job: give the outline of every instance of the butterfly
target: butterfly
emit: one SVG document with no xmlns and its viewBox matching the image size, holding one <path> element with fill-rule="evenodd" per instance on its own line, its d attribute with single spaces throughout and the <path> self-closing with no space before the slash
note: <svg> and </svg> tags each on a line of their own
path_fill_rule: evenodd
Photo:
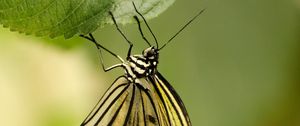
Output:
<svg viewBox="0 0 300 126">
<path fill-rule="evenodd" d="M 82 37 L 94 43 L 99 50 L 102 67 L 105 72 L 120 67 L 125 70 L 125 74 L 117 78 L 108 89 L 97 104 L 82 123 L 81 126 L 159 126 L 190 126 L 192 125 L 186 109 L 182 100 L 175 90 L 165 78 L 158 72 L 157 67 L 159 60 L 159 51 L 161 50 L 169 43 L 185 28 L 205 10 L 202 10 L 186 24 L 170 39 L 163 46 L 159 48 L 157 40 L 143 15 L 138 11 L 134 3 L 132 3 L 137 14 L 134 18 L 137 22 L 141 35 L 149 47 L 142 51 L 142 53 L 138 55 L 131 55 L 131 51 L 133 46 L 132 42 L 128 40 L 119 27 L 111 11 L 109 12 L 117 29 L 130 46 L 128 51 L 126 60 L 124 60 L 119 56 L 97 42 L 91 33 L 87 35 L 79 35 Z M 102 57 L 102 49 L 106 51 L 121 61 L 121 63 L 105 68 Z M 154 38 L 156 46 L 152 46 L 144 35 L 138 15 L 141 17 L 150 32 Z"/>
</svg>

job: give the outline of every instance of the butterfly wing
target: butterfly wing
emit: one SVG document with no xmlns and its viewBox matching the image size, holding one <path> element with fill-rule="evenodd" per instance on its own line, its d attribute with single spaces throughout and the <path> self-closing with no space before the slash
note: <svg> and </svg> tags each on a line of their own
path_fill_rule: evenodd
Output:
<svg viewBox="0 0 300 126">
<path fill-rule="evenodd" d="M 155 99 L 158 105 L 158 111 L 160 112 L 159 117 L 160 117 L 162 121 L 160 122 L 167 122 L 166 125 L 169 126 L 191 126 L 191 123 L 186 109 L 180 97 L 175 90 L 162 75 L 158 72 L 155 75 L 148 77 L 149 81 L 153 84 L 153 87 L 155 91 L 155 93 L 153 93 Z"/>
<path fill-rule="evenodd" d="M 129 126 L 155 126 L 159 125 L 158 118 L 159 116 L 155 106 L 157 106 L 152 93 L 139 84 L 135 84 L 131 83 L 124 77 L 119 77 L 111 86 L 104 95 L 81 125 L 82 126 L 122 126 L 120 125 Z M 148 82 L 144 79 L 142 79 L 144 84 Z"/>
<path fill-rule="evenodd" d="M 119 113 L 124 111 L 124 108 L 123 110 L 120 108 L 125 107 L 127 107 L 124 105 L 129 104 L 125 101 L 129 98 L 130 98 L 129 94 L 127 90 L 132 90 L 126 78 L 121 76 L 122 77 L 117 78 L 114 82 L 105 93 L 103 97 L 100 100 L 81 125 L 82 126 L 95 126 L 105 124 L 103 123 L 109 124 L 110 120 L 113 120 L 113 113 Z"/>
<path fill-rule="evenodd" d="M 191 126 L 191 124 L 186 110 L 179 96 L 175 91 L 173 87 L 162 77 L 160 73 L 157 73 L 156 75 L 145 78 L 141 78 L 139 83 L 130 83 L 126 78 L 122 76 L 116 79 L 116 80 L 106 92 L 101 99 L 81 125 L 82 126 L 121 126 L 119 125 L 128 126 Z"/>
</svg>

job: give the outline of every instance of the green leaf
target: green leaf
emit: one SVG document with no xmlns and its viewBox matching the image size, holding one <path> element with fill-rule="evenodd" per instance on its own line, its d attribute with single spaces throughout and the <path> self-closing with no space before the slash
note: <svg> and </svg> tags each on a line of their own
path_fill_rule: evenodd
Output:
<svg viewBox="0 0 300 126">
<path fill-rule="evenodd" d="M 21 33 L 29 34 L 33 34 L 37 36 L 48 36 L 52 38 L 62 35 L 66 38 L 70 38 L 76 34 L 85 34 L 90 33 L 96 30 L 97 28 L 102 27 L 106 24 L 112 24 L 111 18 L 108 13 L 108 11 L 112 11 L 118 23 L 126 24 L 127 23 L 131 23 L 133 20 L 132 16 L 136 14 L 134 10 L 132 2 L 134 2 L 140 12 L 144 15 L 146 19 L 150 19 L 155 17 L 162 12 L 168 8 L 175 0 L 0 0 L 0 23 L 5 27 L 9 27 L 13 31 L 17 31 Z"/>
</svg>

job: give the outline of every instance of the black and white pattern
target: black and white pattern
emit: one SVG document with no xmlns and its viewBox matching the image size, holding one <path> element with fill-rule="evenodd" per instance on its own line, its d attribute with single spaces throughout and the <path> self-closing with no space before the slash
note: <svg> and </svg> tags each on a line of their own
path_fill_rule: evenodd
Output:
<svg viewBox="0 0 300 126">
<path fill-rule="evenodd" d="M 157 68 L 158 58 L 158 54 L 157 49 L 155 49 L 154 47 L 150 47 L 146 49 L 145 48 L 143 55 L 135 55 L 127 57 L 128 61 L 126 64 L 123 65 L 129 65 L 130 69 L 128 69 L 126 70 L 128 74 L 129 77 L 133 77 L 130 79 L 134 80 L 136 78 L 142 78 L 147 76 L 152 75 L 154 74 Z"/>
<path fill-rule="evenodd" d="M 160 73 L 157 73 L 153 76 L 149 76 L 145 78 L 140 78 L 138 79 L 141 84 L 131 82 L 127 80 L 127 76 L 122 76 L 116 79 L 116 80 L 101 99 L 100 101 L 89 115 L 81 125 L 82 126 L 192 126 L 190 121 L 186 110 L 179 96 L 175 91 L 171 85 L 162 77 Z M 140 84 L 148 85 L 150 89 L 146 89 Z"/>
<path fill-rule="evenodd" d="M 131 50 L 133 45 L 119 28 L 111 12 L 110 13 L 117 29 L 130 46 L 128 51 L 126 60 L 123 59 L 98 43 L 90 33 L 89 36 L 81 35 L 80 36 L 93 42 L 97 47 L 99 49 L 101 62 L 105 72 L 115 68 L 120 67 L 124 68 L 125 74 L 117 78 L 112 84 L 94 108 L 82 123 L 81 126 L 190 126 L 192 125 L 185 107 L 181 99 L 174 89 L 169 83 L 157 70 L 159 55 L 159 51 L 169 43 L 186 27 L 205 10 L 201 11 L 160 48 L 158 47 L 158 43 L 156 38 L 142 14 L 138 12 L 136 7 L 133 2 L 133 5 L 138 15 L 142 18 L 148 29 L 154 38 L 156 46 L 152 46 L 146 38 L 143 33 L 140 22 L 137 16 L 134 17 L 138 24 L 140 33 L 145 41 L 149 46 L 139 55 L 131 55 Z M 101 50 L 102 49 L 119 59 L 122 62 L 107 68 L 104 67 Z"/>
</svg>

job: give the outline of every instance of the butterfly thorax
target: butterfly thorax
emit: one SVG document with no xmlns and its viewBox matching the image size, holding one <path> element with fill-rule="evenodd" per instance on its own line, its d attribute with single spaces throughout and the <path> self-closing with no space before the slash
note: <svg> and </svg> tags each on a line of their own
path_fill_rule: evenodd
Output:
<svg viewBox="0 0 300 126">
<path fill-rule="evenodd" d="M 145 49 L 142 53 L 142 55 L 132 55 L 128 57 L 127 58 L 126 69 L 126 73 L 128 77 L 131 81 L 135 81 L 135 79 L 142 78 L 155 74 L 157 70 L 158 58 L 158 50 L 153 47 L 152 47 Z"/>
</svg>

